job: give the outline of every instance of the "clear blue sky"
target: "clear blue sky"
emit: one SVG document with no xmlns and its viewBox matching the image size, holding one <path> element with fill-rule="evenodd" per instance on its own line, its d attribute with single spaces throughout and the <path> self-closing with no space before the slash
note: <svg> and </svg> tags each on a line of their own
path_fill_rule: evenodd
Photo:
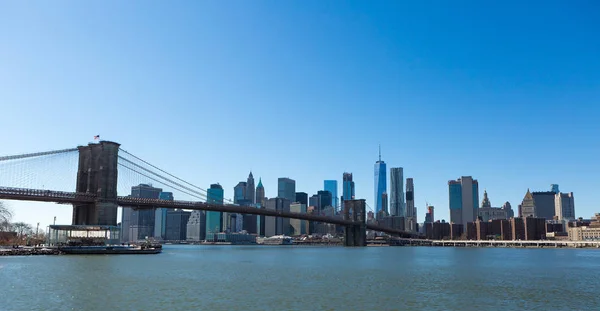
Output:
<svg viewBox="0 0 600 311">
<path fill-rule="evenodd" d="M 0 3 L 0 142 L 2 154 L 49 150 L 85 144 L 96 134 L 121 143 L 125 149 L 203 188 L 216 181 L 224 185 L 226 196 L 232 198 L 233 186 L 252 170 L 256 178 L 262 177 L 268 197 L 276 196 L 277 177 L 289 177 L 297 180 L 297 190 L 311 194 L 322 188 L 324 179 L 341 179 L 344 170 L 354 173 L 357 195 L 373 206 L 373 169 L 379 143 L 388 167 L 403 166 L 407 177 L 414 177 L 419 220 L 423 221 L 425 201 L 436 207 L 436 219 L 448 218 L 448 180 L 469 174 L 480 181 L 480 197 L 486 187 L 494 207 L 510 200 L 515 210 L 527 190 L 548 190 L 551 183 L 559 183 L 562 191 L 574 191 L 577 216 L 589 217 L 600 209 L 596 191 L 599 187 L 600 115 L 600 3 L 596 1 L 180 1 L 53 1 L 4 1 Z M 10 202 L 18 220 L 48 224 L 56 214 L 59 223 L 70 223 L 71 210 L 68 206 Z"/>
</svg>

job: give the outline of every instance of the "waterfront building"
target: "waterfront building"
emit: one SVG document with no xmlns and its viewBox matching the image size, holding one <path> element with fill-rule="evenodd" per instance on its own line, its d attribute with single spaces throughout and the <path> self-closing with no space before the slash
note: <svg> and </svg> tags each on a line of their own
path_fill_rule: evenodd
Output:
<svg viewBox="0 0 600 311">
<path fill-rule="evenodd" d="M 533 201 L 534 205 L 535 217 L 541 218 L 545 218 L 546 220 L 550 220 L 554 219 L 555 213 L 555 197 L 556 193 L 552 191 L 547 191 L 543 192 L 532 192 Z"/>
<path fill-rule="evenodd" d="M 255 203 L 255 185 L 253 176 L 251 171 L 250 171 L 246 184 L 245 198 L 250 204 L 251 205 Z"/>
<path fill-rule="evenodd" d="M 463 238 L 464 229 L 464 225 L 463 224 L 451 223 L 450 226 L 450 233 L 451 231 L 450 238 L 453 240 L 458 240 Z"/>
<path fill-rule="evenodd" d="M 153 237 L 155 233 L 155 220 L 156 212 L 151 209 L 135 210 L 129 207 L 124 207 L 122 213 L 121 227 L 122 233 L 121 237 L 123 242 L 126 242 L 142 240 L 148 237 Z M 158 199 L 163 189 L 154 187 L 150 184 L 140 184 L 136 186 L 131 187 L 131 197 L 151 199 Z"/>
<path fill-rule="evenodd" d="M 437 221 L 430 223 L 424 223 L 424 232 L 427 239 L 438 240 L 446 239 L 450 239 L 451 235 L 451 228 L 450 223 Z"/>
<path fill-rule="evenodd" d="M 378 225 L 386 227 L 404 231 L 405 227 L 406 221 L 404 217 L 394 216 L 384 216 L 377 220 Z"/>
<path fill-rule="evenodd" d="M 300 235 L 307 234 L 308 232 L 308 221 L 304 220 L 294 219 L 290 219 L 290 225 L 293 231 L 292 233 L 290 234 L 295 236 Z M 307 208 L 306 204 L 302 203 L 294 203 L 290 205 L 290 211 L 292 212 L 301 213 L 305 213 L 307 212 Z"/>
<path fill-rule="evenodd" d="M 206 233 L 206 211 L 195 210 L 191 212 L 187 225 L 186 231 L 186 239 L 189 241 L 201 241 L 205 239 Z"/>
<path fill-rule="evenodd" d="M 501 240 L 512 240 L 511 230 L 510 225 L 510 221 L 507 219 L 494 219 L 496 220 L 491 220 L 492 232 L 493 235 L 497 238 Z"/>
<path fill-rule="evenodd" d="M 417 226 L 416 209 L 414 203 L 414 187 L 413 178 L 406 178 L 406 208 L 405 212 L 406 216 L 406 227 L 405 225 L 406 230 L 413 232 L 417 232 Z"/>
<path fill-rule="evenodd" d="M 343 175 L 343 190 L 342 197 L 344 201 L 351 200 L 355 199 L 355 185 L 353 181 L 353 177 L 352 173 L 344 172 Z"/>
<path fill-rule="evenodd" d="M 451 180 L 448 182 L 449 192 L 450 222 L 463 224 L 466 228 L 468 222 L 474 222 L 478 214 L 478 204 L 479 200 L 478 193 L 478 181 L 469 176 L 463 176 L 456 180 Z"/>
<path fill-rule="evenodd" d="M 555 213 L 559 221 L 560 220 L 565 220 L 569 221 L 571 220 L 575 220 L 575 214 L 574 199 L 573 192 L 567 193 L 562 193 L 558 192 L 560 193 L 555 194 Z"/>
<path fill-rule="evenodd" d="M 265 191 L 261 178 L 259 178 L 259 182 L 256 188 L 256 192 L 255 197 L 256 197 L 255 201 L 259 206 L 260 207 L 264 207 L 266 203 L 265 202 Z"/>
<path fill-rule="evenodd" d="M 525 240 L 525 231 L 524 222 L 522 217 L 517 217 L 515 218 L 511 218 L 510 220 L 511 234 L 512 240 Z"/>
<path fill-rule="evenodd" d="M 331 206 L 333 206 L 337 211 L 339 208 L 339 204 L 338 199 L 339 201 L 338 194 L 338 185 L 337 180 L 324 180 L 324 187 L 323 189 L 330 192 L 332 197 L 332 202 Z"/>
<path fill-rule="evenodd" d="M 174 241 L 183 241 L 187 240 L 187 224 L 189 220 L 191 213 L 187 211 L 181 210 L 170 210 L 167 212 L 166 231 L 166 235 L 165 240 Z"/>
<path fill-rule="evenodd" d="M 155 208 L 154 235 L 154 239 L 165 239 L 166 235 L 166 219 L 168 208 Z M 160 192 L 159 199 L 163 200 L 174 201 L 173 192 Z"/>
<path fill-rule="evenodd" d="M 284 198 L 291 202 L 295 201 L 295 192 L 296 192 L 295 188 L 296 188 L 295 180 L 288 178 L 278 178 L 278 196 L 276 197 L 283 198 Z"/>
<path fill-rule="evenodd" d="M 546 231 L 546 220 L 543 218 L 532 217 L 528 217 L 523 219 L 525 235 L 525 240 L 540 240 L 545 239 Z"/>
<path fill-rule="evenodd" d="M 393 168 L 390 168 L 390 214 L 395 216 L 404 217 L 406 216 L 405 208 L 404 182 L 403 171 L 403 167 L 397 167 Z"/>
<path fill-rule="evenodd" d="M 258 234 L 259 226 L 258 228 L 259 220 L 259 216 L 255 215 L 245 214 L 243 216 L 242 230 L 250 234 Z"/>
<path fill-rule="evenodd" d="M 229 243 L 233 245 L 244 244 L 256 244 L 256 236 L 251 234 L 245 233 L 226 233 L 220 232 L 222 233 L 209 233 L 206 238 L 206 244 L 215 243 Z"/>
<path fill-rule="evenodd" d="M 290 219 L 288 218 L 276 217 L 272 216 L 265 216 L 265 232 L 264 237 L 270 237 L 276 235 L 289 235 Z M 266 209 L 289 212 L 290 210 L 290 200 L 283 198 L 270 198 L 266 204 Z"/>
<path fill-rule="evenodd" d="M 382 201 L 383 193 L 387 191 L 387 187 L 386 166 L 385 162 L 381 160 L 381 148 L 379 148 L 379 160 L 375 162 L 374 171 L 374 181 L 375 203 L 374 201 L 375 207 L 375 211 L 377 215 L 381 210 L 385 210 L 384 206 Z"/>
<path fill-rule="evenodd" d="M 223 213 L 214 211 L 206 211 L 206 234 L 213 232 L 222 232 L 223 230 L 222 224 L 223 220 Z M 211 184 L 209 189 L 207 189 L 207 203 L 212 204 L 218 204 L 222 205 L 224 198 L 224 191 L 221 185 L 217 184 Z"/>
</svg>

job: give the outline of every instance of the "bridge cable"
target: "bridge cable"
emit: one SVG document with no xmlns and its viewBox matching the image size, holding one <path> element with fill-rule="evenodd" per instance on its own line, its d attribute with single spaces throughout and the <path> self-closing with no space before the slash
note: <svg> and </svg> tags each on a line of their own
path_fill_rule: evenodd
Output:
<svg viewBox="0 0 600 311">
<path fill-rule="evenodd" d="M 207 195 L 203 193 L 196 191 L 198 190 L 191 189 L 185 186 L 171 180 L 161 175 L 141 166 L 135 163 L 120 156 L 118 158 L 131 164 L 145 171 L 165 180 L 186 190 L 194 193 L 198 195 L 198 196 L 207 197 Z"/>
<path fill-rule="evenodd" d="M 71 148 L 67 149 L 58 150 L 50 151 L 25 154 L 24 154 L 0 157 L 0 162 L 10 160 L 22 159 L 27 158 L 36 157 L 55 154 L 66 153 L 75 151 L 79 150 L 76 148 Z"/>
<path fill-rule="evenodd" d="M 145 164 L 169 176 L 189 185 L 202 191 L 207 192 L 207 190 L 190 183 L 171 174 L 157 167 L 138 157 L 128 152 L 122 148 L 118 149 L 131 156 Z"/>
<path fill-rule="evenodd" d="M 189 193 L 185 191 L 171 185 L 165 183 L 161 181 L 147 175 L 127 166 L 123 164 L 119 163 L 117 164 L 136 173 L 145 177 L 149 179 L 165 186 L 174 188 L 176 190 L 198 199 L 202 200 L 204 199 L 197 194 L 195 194 Z"/>
</svg>

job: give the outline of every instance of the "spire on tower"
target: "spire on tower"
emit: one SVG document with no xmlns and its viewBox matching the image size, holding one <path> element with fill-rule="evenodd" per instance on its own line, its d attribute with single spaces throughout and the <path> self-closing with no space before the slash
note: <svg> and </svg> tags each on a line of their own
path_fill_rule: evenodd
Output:
<svg viewBox="0 0 600 311">
<path fill-rule="evenodd" d="M 381 146 L 379 143 L 379 161 L 381 161 Z"/>
</svg>

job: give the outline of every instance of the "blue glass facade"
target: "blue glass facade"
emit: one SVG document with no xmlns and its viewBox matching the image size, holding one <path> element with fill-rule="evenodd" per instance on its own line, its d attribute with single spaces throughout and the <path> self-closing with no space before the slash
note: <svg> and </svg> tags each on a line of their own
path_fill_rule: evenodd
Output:
<svg viewBox="0 0 600 311">
<path fill-rule="evenodd" d="M 234 188 L 234 203 L 237 204 L 241 204 L 238 202 L 245 201 L 246 201 L 247 182 L 239 182 Z M 251 201 L 250 204 L 252 203 Z"/>
<path fill-rule="evenodd" d="M 342 191 L 343 200 L 350 200 L 354 199 L 355 195 L 355 188 L 353 180 L 353 176 L 352 173 L 344 173 L 343 176 L 343 193 Z"/>
<path fill-rule="evenodd" d="M 387 207 L 384 207 L 382 197 L 384 192 L 386 192 L 387 186 L 387 177 L 386 170 L 387 170 L 385 162 L 380 160 L 375 163 L 374 175 L 375 205 L 375 211 L 377 215 L 381 209 L 387 210 Z"/>
<path fill-rule="evenodd" d="M 157 208 L 155 211 L 155 220 L 154 237 L 157 238 L 165 239 L 166 237 L 167 214 L 168 208 Z M 171 201 L 175 199 L 172 192 L 160 192 L 159 199 L 163 200 L 167 200 Z"/>
<path fill-rule="evenodd" d="M 337 210 L 339 207 L 338 189 L 338 185 L 337 180 L 325 180 L 324 183 L 324 190 L 330 192 L 332 196 L 332 206 Z"/>
<path fill-rule="evenodd" d="M 462 209 L 462 188 L 461 184 L 456 182 L 453 182 L 449 184 L 449 206 L 451 210 L 455 210 Z"/>
<path fill-rule="evenodd" d="M 206 213 L 206 233 L 217 232 L 221 232 L 223 228 L 222 227 L 222 212 L 208 211 Z M 219 204 L 223 204 L 224 192 L 223 187 L 217 184 L 212 184 L 207 191 L 207 203 Z"/>
</svg>

